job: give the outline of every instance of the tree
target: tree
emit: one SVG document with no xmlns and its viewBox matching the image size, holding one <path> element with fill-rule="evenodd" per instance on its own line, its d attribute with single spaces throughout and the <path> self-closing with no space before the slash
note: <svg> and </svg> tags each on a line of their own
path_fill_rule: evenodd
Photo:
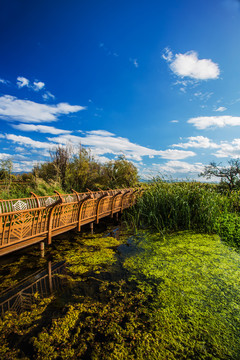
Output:
<svg viewBox="0 0 240 360">
<path fill-rule="evenodd" d="M 205 178 L 210 179 L 214 177 L 220 178 L 222 183 L 227 184 L 227 185 L 230 191 L 231 190 L 240 186 L 240 159 L 233 159 L 229 161 L 228 162 L 229 166 L 225 166 L 225 167 L 221 166 L 221 163 L 217 164 L 215 162 L 211 162 L 209 165 L 205 166 L 204 170 L 201 174 L 200 172 L 199 176 L 207 177 Z"/>
<path fill-rule="evenodd" d="M 97 162 L 91 154 L 90 150 L 84 148 L 80 145 L 77 153 L 71 160 L 68 166 L 66 176 L 66 181 L 68 189 L 73 188 L 78 191 L 84 191 L 88 188 L 92 190 L 97 190 L 97 186 L 99 185 L 101 169 L 101 165 Z"/>
<path fill-rule="evenodd" d="M 66 176 L 67 168 L 71 158 L 72 152 L 72 150 L 70 146 L 63 147 L 59 145 L 54 150 L 50 152 L 51 160 L 52 158 L 52 163 L 55 167 L 57 174 L 58 179 L 57 179 L 61 184 L 62 187 L 65 188 L 66 182 Z"/>
<path fill-rule="evenodd" d="M 11 182 L 11 180 L 13 165 L 12 160 L 8 159 L 6 160 L 1 160 L 0 163 L 0 176 L 1 180 L 5 181 L 8 186 L 10 186 Z"/>
<path fill-rule="evenodd" d="M 127 160 L 126 160 L 125 156 L 120 156 L 117 160 L 113 160 L 103 165 L 103 179 L 105 183 L 105 185 L 109 187 L 110 188 L 115 188 L 120 187 L 118 188 L 135 186 L 139 180 L 137 167 L 132 163 Z"/>
</svg>

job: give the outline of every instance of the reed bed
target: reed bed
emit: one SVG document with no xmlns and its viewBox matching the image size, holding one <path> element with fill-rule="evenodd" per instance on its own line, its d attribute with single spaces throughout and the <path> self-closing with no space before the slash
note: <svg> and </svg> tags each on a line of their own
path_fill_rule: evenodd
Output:
<svg viewBox="0 0 240 360">
<path fill-rule="evenodd" d="M 235 192 L 224 194 L 218 191 L 218 186 L 194 182 L 169 183 L 161 181 L 153 181 L 146 189 L 143 195 L 138 201 L 135 207 L 126 213 L 126 219 L 129 225 L 136 228 L 150 229 L 164 234 L 170 232 L 186 230 L 192 230 L 204 233 L 215 233 L 222 234 L 227 240 L 227 219 L 231 219 L 231 233 L 234 234 L 234 228 L 240 226 L 238 214 L 239 210 L 239 193 Z"/>
</svg>

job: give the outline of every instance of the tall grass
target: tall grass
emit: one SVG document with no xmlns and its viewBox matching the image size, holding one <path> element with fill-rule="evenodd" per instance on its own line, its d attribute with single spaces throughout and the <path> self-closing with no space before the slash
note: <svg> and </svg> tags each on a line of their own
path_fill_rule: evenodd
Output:
<svg viewBox="0 0 240 360">
<path fill-rule="evenodd" d="M 228 213 L 233 212 L 237 202 L 232 202 L 230 197 L 219 193 L 214 186 L 195 182 L 190 183 L 186 182 L 178 183 L 168 183 L 160 181 L 155 181 L 150 185 L 139 200 L 134 208 L 127 213 L 127 220 L 133 226 L 139 228 L 149 228 L 164 233 L 168 231 L 191 230 L 195 230 L 202 232 L 212 233 L 217 232 L 219 218 Z"/>
</svg>

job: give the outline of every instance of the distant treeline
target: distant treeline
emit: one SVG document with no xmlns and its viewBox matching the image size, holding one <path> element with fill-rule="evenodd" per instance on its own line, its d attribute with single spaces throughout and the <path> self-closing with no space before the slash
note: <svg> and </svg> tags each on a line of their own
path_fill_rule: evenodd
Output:
<svg viewBox="0 0 240 360">
<path fill-rule="evenodd" d="M 71 192 L 71 188 L 81 193 L 89 189 L 92 190 L 135 187 L 139 181 L 138 171 L 135 165 L 123 156 L 105 163 L 101 163 L 95 159 L 90 150 L 79 146 L 78 152 L 74 153 L 71 147 L 65 147 L 57 146 L 50 154 L 51 160 L 34 166 L 32 172 L 15 175 L 12 173 L 13 165 L 11 160 L 2 160 L 0 163 L 0 198 L 14 198 L 29 196 L 30 191 L 33 191 L 40 195 L 46 195 L 50 194 L 55 190 L 62 192 Z"/>
</svg>

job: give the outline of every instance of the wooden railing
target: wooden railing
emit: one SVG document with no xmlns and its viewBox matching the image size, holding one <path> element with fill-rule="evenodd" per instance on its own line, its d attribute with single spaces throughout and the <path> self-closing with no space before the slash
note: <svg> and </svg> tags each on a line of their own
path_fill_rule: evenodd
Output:
<svg viewBox="0 0 240 360">
<path fill-rule="evenodd" d="M 48 197 L 39 197 L 33 193 L 31 198 L 8 200 L 0 200 L 0 256 L 47 239 L 47 243 L 51 245 L 52 237 L 59 234 L 75 228 L 80 231 L 82 225 L 95 222 L 98 223 L 101 218 L 108 216 L 113 217 L 114 213 L 122 212 L 125 209 L 130 207 L 135 203 L 136 197 L 140 189 L 136 190 L 132 188 L 128 189 L 81 193 L 73 192 L 73 194 L 59 194 Z"/>
</svg>

